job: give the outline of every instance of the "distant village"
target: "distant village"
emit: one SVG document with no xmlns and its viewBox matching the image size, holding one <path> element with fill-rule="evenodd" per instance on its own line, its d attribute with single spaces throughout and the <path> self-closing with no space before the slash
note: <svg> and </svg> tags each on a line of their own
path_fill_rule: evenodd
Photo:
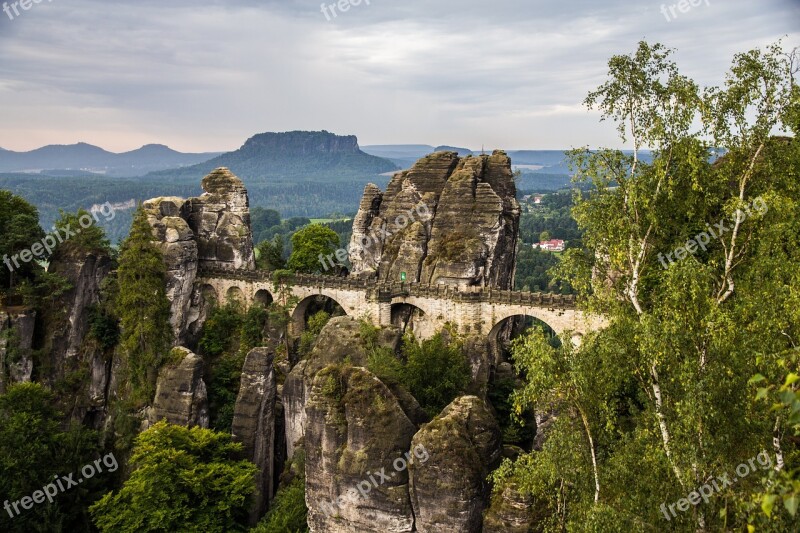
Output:
<svg viewBox="0 0 800 533">
<path fill-rule="evenodd" d="M 546 195 L 544 194 L 527 194 L 522 197 L 521 206 L 524 213 L 532 213 L 541 208 L 542 202 Z M 566 247 L 566 241 L 559 239 L 547 239 L 534 244 L 533 242 L 532 247 L 546 252 L 563 252 Z"/>
</svg>

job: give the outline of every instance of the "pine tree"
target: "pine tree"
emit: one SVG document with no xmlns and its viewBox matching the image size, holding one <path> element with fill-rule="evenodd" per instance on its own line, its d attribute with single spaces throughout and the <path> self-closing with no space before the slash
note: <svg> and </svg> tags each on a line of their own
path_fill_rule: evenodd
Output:
<svg viewBox="0 0 800 533">
<path fill-rule="evenodd" d="M 165 281 L 166 269 L 161 251 L 153 242 L 152 230 L 141 207 L 134 218 L 129 236 L 123 243 L 119 260 L 118 279 L 119 290 L 116 305 L 121 327 L 121 351 L 131 385 L 138 400 L 151 401 L 159 368 L 167 356 L 172 340 L 170 322 L 170 304 L 166 296 Z"/>
</svg>

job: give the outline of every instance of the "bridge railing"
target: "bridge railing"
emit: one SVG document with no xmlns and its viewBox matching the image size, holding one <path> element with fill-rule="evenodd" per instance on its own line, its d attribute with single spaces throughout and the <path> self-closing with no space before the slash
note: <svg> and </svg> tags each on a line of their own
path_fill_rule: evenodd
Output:
<svg viewBox="0 0 800 533">
<path fill-rule="evenodd" d="M 292 284 L 299 286 L 334 289 L 375 290 L 381 299 L 390 299 L 398 297 L 416 297 L 444 299 L 465 302 L 526 305 L 559 308 L 575 308 L 575 296 L 550 293 L 535 293 L 519 291 L 500 290 L 489 287 L 471 287 L 464 289 L 444 284 L 394 283 L 378 282 L 366 279 L 304 274 L 294 274 L 292 278 Z M 198 273 L 199 279 L 223 279 L 247 282 L 272 282 L 272 272 L 257 270 L 229 270 L 214 268 L 201 268 Z"/>
</svg>

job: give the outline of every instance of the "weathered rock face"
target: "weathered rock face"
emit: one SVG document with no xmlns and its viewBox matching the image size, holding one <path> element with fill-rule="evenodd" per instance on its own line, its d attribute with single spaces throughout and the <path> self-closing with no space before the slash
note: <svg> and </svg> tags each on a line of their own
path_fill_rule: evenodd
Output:
<svg viewBox="0 0 800 533">
<path fill-rule="evenodd" d="M 51 304 L 45 316 L 45 329 L 43 333 L 44 345 L 48 350 L 51 359 L 49 367 L 54 371 L 48 378 L 52 380 L 64 379 L 66 373 L 77 366 L 81 348 L 89 328 L 89 308 L 100 301 L 101 284 L 111 271 L 112 264 L 109 256 L 104 253 L 82 253 L 77 251 L 54 259 L 49 266 L 50 272 L 64 277 L 73 287 Z M 61 309 L 67 309 L 67 316 L 62 315 Z"/>
<path fill-rule="evenodd" d="M 227 269 L 255 269 L 255 263 L 250 224 L 249 202 L 246 188 L 242 182 L 226 168 L 220 167 L 202 179 L 203 195 L 189 200 L 190 207 L 187 221 L 197 238 L 200 266 Z"/>
<path fill-rule="evenodd" d="M 203 374 L 203 359 L 186 348 L 179 347 L 174 349 L 171 355 L 175 360 L 180 359 L 179 363 L 166 365 L 160 370 L 157 382 L 155 398 L 150 417 L 150 422 L 155 423 L 163 419 L 169 423 L 188 427 L 197 426 L 204 428 L 209 428 L 209 412 L 206 386 L 202 378 Z"/>
<path fill-rule="evenodd" d="M 200 288 L 195 285 L 198 268 L 239 269 L 255 269 L 255 259 L 250 226 L 249 202 L 246 189 L 241 181 L 226 168 L 218 168 L 203 179 L 202 186 L 205 192 L 200 197 L 187 199 L 172 197 L 157 198 L 144 202 L 143 206 L 153 231 L 155 241 L 162 251 L 167 269 L 166 289 L 171 305 L 171 324 L 178 344 L 193 345 L 207 313 L 206 302 Z"/>
<path fill-rule="evenodd" d="M 412 448 L 423 447 L 430 457 L 422 464 L 416 456 L 410 461 L 410 494 L 416 520 L 416 530 L 422 533 L 465 533 L 480 532 L 482 527 L 482 516 L 489 495 L 486 477 L 498 465 L 501 455 L 501 434 L 498 424 L 481 399 L 474 396 L 463 396 L 455 400 L 438 416 L 415 435 L 412 442 Z"/>
<path fill-rule="evenodd" d="M 240 389 L 235 406 L 232 427 L 232 433 L 235 440 L 243 444 L 246 458 L 258 466 L 257 489 L 250 515 L 251 524 L 255 525 L 264 513 L 273 494 L 275 434 L 276 418 L 276 377 L 273 369 L 274 351 L 268 348 L 254 348 L 246 357 L 241 377 Z"/>
<path fill-rule="evenodd" d="M 32 351 L 34 330 L 36 315 L 35 311 L 28 310 L 17 313 L 0 312 L 0 394 L 4 394 L 8 386 L 15 383 L 30 382 L 33 370 Z"/>
<path fill-rule="evenodd" d="M 172 197 L 165 197 L 145 201 L 143 206 L 163 256 L 167 271 L 166 276 L 166 294 L 171 303 L 171 313 L 170 320 L 175 337 L 179 342 L 185 340 L 180 338 L 187 326 L 192 293 L 198 269 L 198 247 L 194 234 L 185 219 L 188 215 L 188 202 L 184 199 Z"/>
<path fill-rule="evenodd" d="M 491 504 L 484 517 L 483 533 L 528 533 L 542 530 L 537 528 L 536 503 L 532 496 L 524 494 L 511 485 L 504 488 L 500 494 L 494 496 Z"/>
<path fill-rule="evenodd" d="M 414 520 L 408 494 L 408 473 L 406 468 L 397 469 L 393 465 L 408 452 L 416 427 L 406 416 L 391 392 L 378 378 L 364 368 L 332 366 L 318 373 L 314 380 L 306 410 L 308 418 L 305 440 L 306 458 L 306 501 L 309 508 L 308 523 L 312 532 L 341 533 L 357 531 L 366 533 L 413 532 Z"/>
<path fill-rule="evenodd" d="M 367 186 L 354 224 L 350 250 L 353 276 L 375 276 L 381 280 L 399 280 L 401 271 L 407 273 L 407 281 L 414 282 L 488 286 L 509 290 L 513 285 L 520 212 L 510 160 L 504 152 L 498 150 L 491 156 L 459 158 L 456 152 L 438 152 L 420 160 L 412 169 L 396 174 L 384 194 L 374 185 Z"/>
<path fill-rule="evenodd" d="M 343 362 L 347 358 L 354 366 L 366 366 L 368 354 L 367 348 L 361 333 L 361 322 L 355 318 L 345 316 L 332 318 L 321 332 L 309 357 L 296 365 L 288 375 L 283 388 L 282 398 L 285 410 L 287 448 L 289 459 L 293 456 L 297 441 L 303 437 L 306 425 L 306 416 L 305 409 L 312 382 L 318 372 L 329 365 Z M 401 339 L 400 331 L 396 328 L 391 327 L 381 329 L 377 341 L 379 345 L 396 349 Z M 403 404 L 416 422 L 424 413 L 412 397 L 406 393 Z"/>
</svg>

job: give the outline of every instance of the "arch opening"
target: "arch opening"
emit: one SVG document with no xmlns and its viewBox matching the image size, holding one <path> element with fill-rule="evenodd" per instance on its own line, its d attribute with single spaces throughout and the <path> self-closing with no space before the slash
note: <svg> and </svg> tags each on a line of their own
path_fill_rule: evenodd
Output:
<svg viewBox="0 0 800 533">
<path fill-rule="evenodd" d="M 511 346 L 514 340 L 524 335 L 532 328 L 536 327 L 541 328 L 552 346 L 557 347 L 562 344 L 556 332 L 545 322 L 531 315 L 520 314 L 507 317 L 495 324 L 489 334 L 489 342 L 493 352 L 498 356 L 495 359 L 498 363 L 511 360 Z"/>
<path fill-rule="evenodd" d="M 219 298 L 218 294 L 216 290 L 211 284 L 205 284 L 200 287 L 200 293 L 203 305 L 212 305 L 219 302 Z"/>
<path fill-rule="evenodd" d="M 557 334 L 548 324 L 533 316 L 523 314 L 509 316 L 499 321 L 490 331 L 487 346 L 491 360 L 488 397 L 498 414 L 498 419 L 503 433 L 504 443 L 513 445 L 529 452 L 537 446 L 537 438 L 540 428 L 548 424 L 549 416 L 547 412 L 536 412 L 531 408 L 517 415 L 523 421 L 522 425 L 511 414 L 513 407 L 510 400 L 511 393 L 523 386 L 524 377 L 517 372 L 513 362 L 512 347 L 515 340 L 525 335 L 534 328 L 541 328 L 552 346 L 560 346 L 560 340 Z"/>
<path fill-rule="evenodd" d="M 262 306 L 266 308 L 274 301 L 272 294 L 268 291 L 264 289 L 257 291 L 254 296 L 254 303 Z"/>
<path fill-rule="evenodd" d="M 328 313 L 331 317 L 344 316 L 347 314 L 342 306 L 335 300 L 329 296 L 321 295 L 315 295 L 306 298 L 299 302 L 292 314 L 292 318 L 294 329 L 294 334 L 298 335 L 304 331 L 308 323 L 309 318 L 322 311 Z"/>
<path fill-rule="evenodd" d="M 391 324 L 399 328 L 402 334 L 409 332 L 413 333 L 417 338 L 421 337 L 423 333 L 422 329 L 424 325 L 425 315 L 424 311 L 418 307 L 407 303 L 396 303 L 391 306 Z"/>
<path fill-rule="evenodd" d="M 237 302 L 241 305 L 245 305 L 246 301 L 244 293 L 241 288 L 234 286 L 229 288 L 226 294 L 226 303 L 230 303 Z"/>
</svg>

